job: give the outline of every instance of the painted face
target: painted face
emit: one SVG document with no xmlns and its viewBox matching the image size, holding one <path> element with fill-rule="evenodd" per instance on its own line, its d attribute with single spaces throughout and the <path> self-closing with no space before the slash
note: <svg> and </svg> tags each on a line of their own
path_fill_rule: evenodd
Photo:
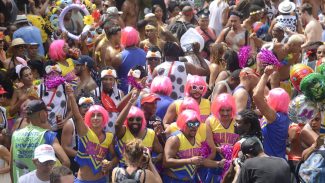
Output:
<svg viewBox="0 0 325 183">
<path fill-rule="evenodd" d="M 143 120 L 141 116 L 133 116 L 135 117 L 130 117 L 126 120 L 128 120 L 127 125 L 128 123 L 128 127 L 132 134 L 138 134 L 140 131 L 142 127 L 142 120 Z"/>
<path fill-rule="evenodd" d="M 93 104 L 91 103 L 84 103 L 79 106 L 79 111 L 82 116 L 85 116 L 86 113 Z"/>
<path fill-rule="evenodd" d="M 91 117 L 91 124 L 93 128 L 100 128 L 102 127 L 103 117 L 102 113 L 98 112 L 94 112 Z"/>
</svg>

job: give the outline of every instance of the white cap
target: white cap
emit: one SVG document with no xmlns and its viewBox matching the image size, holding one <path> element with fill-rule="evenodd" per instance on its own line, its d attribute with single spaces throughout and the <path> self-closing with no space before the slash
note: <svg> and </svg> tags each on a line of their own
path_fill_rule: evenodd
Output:
<svg viewBox="0 0 325 183">
<path fill-rule="evenodd" d="M 155 52 L 149 50 L 147 53 L 146 58 L 161 58 L 161 54 L 158 50 Z"/>
<path fill-rule="evenodd" d="M 43 144 L 39 146 L 34 150 L 34 159 L 39 159 L 37 160 L 41 162 L 42 163 L 43 163 L 47 161 L 56 161 L 55 152 L 52 146 L 47 144 Z"/>
</svg>

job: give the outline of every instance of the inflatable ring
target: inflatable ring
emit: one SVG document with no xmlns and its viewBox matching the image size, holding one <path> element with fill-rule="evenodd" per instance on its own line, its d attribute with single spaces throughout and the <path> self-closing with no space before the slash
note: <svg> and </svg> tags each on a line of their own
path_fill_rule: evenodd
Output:
<svg viewBox="0 0 325 183">
<path fill-rule="evenodd" d="M 75 40 L 79 40 L 80 37 L 82 33 L 79 35 L 75 35 L 67 31 L 67 30 L 64 25 L 64 20 L 63 22 L 64 17 L 70 10 L 75 9 L 82 11 L 84 14 L 84 16 L 90 15 L 89 11 L 87 9 L 84 5 L 75 4 L 71 4 L 67 6 L 62 10 L 62 11 L 59 16 L 59 28 L 60 28 L 62 32 L 67 32 L 68 37 Z"/>
</svg>

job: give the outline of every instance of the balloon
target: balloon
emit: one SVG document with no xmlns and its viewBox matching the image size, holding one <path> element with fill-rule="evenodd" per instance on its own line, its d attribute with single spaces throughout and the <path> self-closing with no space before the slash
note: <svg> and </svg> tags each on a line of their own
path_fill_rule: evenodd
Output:
<svg viewBox="0 0 325 183">
<path fill-rule="evenodd" d="M 290 120 L 295 123 L 306 123 L 312 119 L 316 116 L 318 112 L 317 105 L 316 103 L 309 100 L 305 95 L 301 94 L 297 96 L 290 102 L 289 106 L 288 115 Z"/>
<path fill-rule="evenodd" d="M 315 102 L 319 102 L 325 99 L 325 76 L 324 76 L 319 73 L 312 73 L 303 78 L 300 84 L 300 87 L 303 94 L 311 100 Z"/>
<path fill-rule="evenodd" d="M 294 64 L 290 71 L 290 80 L 294 87 L 297 91 L 301 91 L 300 88 L 300 84 L 302 79 L 311 73 L 315 72 L 313 70 L 313 69 L 308 66 L 304 64 Z"/>
<path fill-rule="evenodd" d="M 63 20 L 65 16 L 70 10 L 75 9 L 79 10 L 83 12 L 84 16 L 90 15 L 90 14 L 86 8 L 86 7 L 79 4 L 71 4 L 67 6 L 62 10 L 62 11 L 59 16 L 59 28 L 63 31 L 61 32 L 66 32 L 68 33 L 68 37 L 69 37 L 75 40 L 79 40 L 79 39 L 81 35 L 75 35 L 67 31 L 64 25 L 64 20 Z M 83 31 L 81 34 L 85 34 Z"/>
<path fill-rule="evenodd" d="M 323 74 L 321 75 L 325 75 L 325 63 L 323 63 L 317 67 L 316 70 L 317 72 Z"/>
</svg>

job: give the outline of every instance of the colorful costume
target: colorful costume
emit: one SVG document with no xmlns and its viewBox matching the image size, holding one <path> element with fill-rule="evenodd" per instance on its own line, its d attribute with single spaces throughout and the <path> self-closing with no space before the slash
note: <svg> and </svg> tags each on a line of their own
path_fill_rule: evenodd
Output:
<svg viewBox="0 0 325 183">
<path fill-rule="evenodd" d="M 210 106 L 210 101 L 207 99 L 202 98 L 200 104 L 199 103 L 200 114 L 201 114 L 200 116 L 202 121 L 205 121 L 211 113 Z M 179 109 L 181 104 L 183 100 L 176 100 L 175 103 L 176 109 L 176 113 L 179 114 Z"/>
</svg>

